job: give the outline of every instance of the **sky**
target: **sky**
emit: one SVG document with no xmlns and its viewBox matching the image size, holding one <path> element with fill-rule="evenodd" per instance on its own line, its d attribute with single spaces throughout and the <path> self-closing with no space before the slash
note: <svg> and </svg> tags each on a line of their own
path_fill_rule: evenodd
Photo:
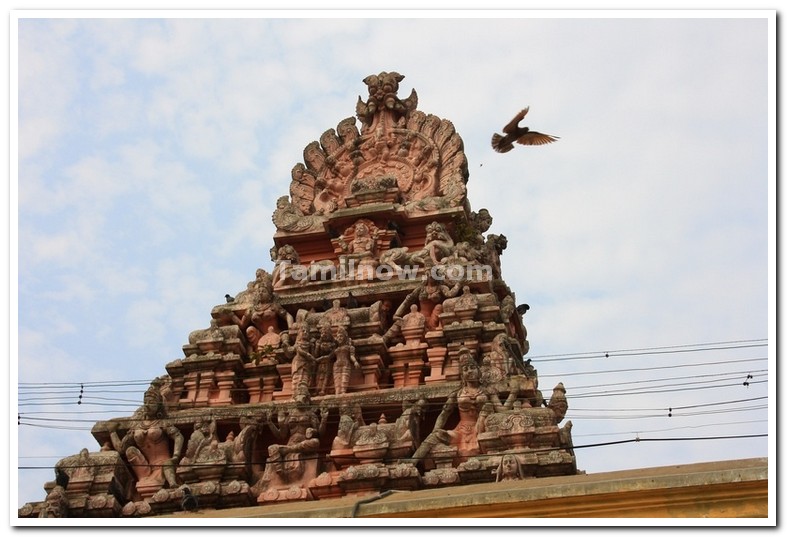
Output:
<svg viewBox="0 0 787 537">
<path fill-rule="evenodd" d="M 402 73 L 400 97 L 418 91 L 418 109 L 451 121 L 463 139 L 469 169 L 468 196 L 473 209 L 488 208 L 494 220 L 489 232 L 507 236 L 501 272 L 518 299 L 531 307 L 525 318 L 532 361 L 546 396 L 559 381 L 566 386 L 578 467 L 588 473 L 773 455 L 775 391 L 775 182 L 773 44 L 767 12 L 650 15 L 642 12 L 561 14 L 493 11 L 385 17 L 372 12 L 327 17 L 257 13 L 138 18 L 109 10 L 97 16 L 20 14 L 10 22 L 18 76 L 12 85 L 11 282 L 11 509 L 39 500 L 59 458 L 100 447 L 88 432 L 95 421 L 130 415 L 141 403 L 143 390 L 181 352 L 190 331 L 208 327 L 212 307 L 245 288 L 259 267 L 271 271 L 274 200 L 288 193 L 291 171 L 308 143 L 353 114 L 358 96 L 367 97 L 362 78 L 385 70 Z M 557 143 L 495 154 L 489 140 L 524 106 L 531 106 L 524 125 L 560 137 Z"/>
</svg>

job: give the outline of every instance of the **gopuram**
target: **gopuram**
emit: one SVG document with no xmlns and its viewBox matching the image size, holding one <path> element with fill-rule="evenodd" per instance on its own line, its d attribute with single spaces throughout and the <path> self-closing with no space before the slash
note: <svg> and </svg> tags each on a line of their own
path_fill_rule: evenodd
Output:
<svg viewBox="0 0 787 537">
<path fill-rule="evenodd" d="M 293 166 L 289 194 L 277 199 L 270 271 L 260 268 L 248 286 L 211 310 L 209 326 L 191 332 L 180 356 L 164 366 L 167 373 L 153 379 L 135 415 L 96 423 L 91 432 L 100 447 L 58 461 L 54 480 L 44 484 L 47 499 L 20 507 L 19 517 L 143 517 L 193 509 L 215 509 L 294 502 L 479 483 L 578 474 L 568 421 L 561 428 L 568 406 L 562 383 L 545 397 L 539 389 L 537 371 L 525 356 L 530 348 L 522 318 L 526 310 L 502 278 L 501 256 L 506 246 L 505 235 L 486 234 L 492 218 L 485 208 L 474 213 L 466 196 L 468 169 L 462 140 L 451 122 L 420 111 L 415 90 L 405 99 L 397 94 L 403 75 L 384 72 L 364 78 L 369 97 L 357 100 L 356 116 L 344 119 L 305 147 L 302 162 Z"/>
</svg>

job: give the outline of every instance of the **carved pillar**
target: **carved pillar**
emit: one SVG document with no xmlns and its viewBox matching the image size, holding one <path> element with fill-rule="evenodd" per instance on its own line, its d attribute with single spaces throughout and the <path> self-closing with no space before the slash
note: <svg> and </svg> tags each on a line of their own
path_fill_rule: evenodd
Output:
<svg viewBox="0 0 787 537">
<path fill-rule="evenodd" d="M 427 355 L 430 368 L 430 375 L 425 378 L 426 384 L 445 381 L 446 377 L 443 370 L 447 349 L 446 347 L 433 347 L 428 349 L 427 350 Z"/>
<path fill-rule="evenodd" d="M 220 406 L 232 404 L 237 397 L 235 394 L 236 390 L 236 376 L 235 371 L 229 370 L 231 371 L 220 371 L 215 373 L 215 379 L 218 390 L 218 396 L 211 398 L 210 403 L 211 406 Z"/>
<path fill-rule="evenodd" d="M 210 393 L 214 387 L 215 375 L 214 371 L 204 371 L 198 374 L 198 381 L 195 399 L 195 404 L 199 406 L 207 406 L 209 403 Z"/>
<path fill-rule="evenodd" d="M 197 395 L 197 390 L 199 379 L 199 373 L 191 372 L 193 373 L 187 373 L 183 382 L 185 390 L 184 395 L 179 402 L 191 405 L 195 403 Z"/>
<path fill-rule="evenodd" d="M 350 385 L 354 388 L 361 391 L 379 389 L 379 384 L 382 373 L 383 363 L 382 357 L 378 354 L 364 356 L 359 358 L 359 363 L 361 364 L 362 384 Z"/>
<path fill-rule="evenodd" d="M 273 394 L 279 382 L 279 375 L 276 370 L 272 370 L 265 373 L 262 378 L 262 389 L 260 395 L 260 402 L 273 401 Z"/>
<path fill-rule="evenodd" d="M 281 364 L 277 364 L 276 369 L 281 380 L 281 388 L 272 392 L 272 396 L 273 400 L 288 400 L 292 398 L 292 367 L 291 363 L 285 363 Z"/>
<path fill-rule="evenodd" d="M 392 362 L 389 367 L 392 377 L 394 388 L 399 388 L 407 386 L 415 386 L 419 385 L 425 368 L 425 359 L 428 345 L 424 343 L 409 346 L 400 344 L 387 350 Z"/>
</svg>

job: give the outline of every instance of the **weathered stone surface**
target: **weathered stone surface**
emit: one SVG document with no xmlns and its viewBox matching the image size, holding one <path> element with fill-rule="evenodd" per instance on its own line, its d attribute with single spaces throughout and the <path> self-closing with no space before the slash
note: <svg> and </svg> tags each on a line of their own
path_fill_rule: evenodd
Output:
<svg viewBox="0 0 787 537">
<path fill-rule="evenodd" d="M 184 510 L 287 503 L 370 494 L 389 489 L 408 490 L 577 473 L 569 424 L 559 428 L 569 406 L 561 383 L 545 403 L 535 368 L 523 359 L 530 345 L 514 295 L 502 279 L 500 260 L 508 240 L 502 235 L 485 235 L 492 222 L 488 210 L 471 211 L 466 195 L 467 167 L 462 140 L 450 121 L 419 111 L 415 90 L 404 100 L 397 93 L 403 75 L 387 71 L 364 79 L 370 94 L 356 105 L 360 129 L 351 117 L 304 147 L 303 162 L 293 166 L 289 195 L 280 197 L 272 219 L 277 229 L 271 250 L 272 271 L 261 269 L 235 298 L 210 310 L 210 327 L 191 331 L 181 357 L 165 365 L 167 374 L 154 380 L 135 416 L 96 423 L 92 435 L 110 451 L 84 453 L 61 461 L 60 470 L 69 476 L 69 486 L 49 484 L 47 501 L 23 507 L 24 516 L 153 516 Z"/>
</svg>

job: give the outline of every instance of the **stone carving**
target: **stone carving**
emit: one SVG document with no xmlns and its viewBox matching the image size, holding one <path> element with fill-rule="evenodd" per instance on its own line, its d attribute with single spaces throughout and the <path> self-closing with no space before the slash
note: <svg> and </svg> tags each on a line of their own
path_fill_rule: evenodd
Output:
<svg viewBox="0 0 787 537">
<path fill-rule="evenodd" d="M 267 333 L 261 336 L 258 341 L 257 350 L 263 352 L 265 357 L 273 361 L 275 361 L 274 351 L 280 348 L 282 344 L 282 336 L 275 330 L 274 326 L 269 326 Z"/>
<path fill-rule="evenodd" d="M 297 252 L 293 246 L 288 244 L 282 246 L 276 250 L 275 262 L 275 266 L 272 273 L 272 285 L 273 289 L 277 289 L 286 285 L 300 283 L 301 279 L 295 277 L 297 274 L 297 268 L 300 264 L 300 258 Z"/>
<path fill-rule="evenodd" d="M 163 421 L 166 416 L 166 410 L 158 386 L 152 384 L 145 393 L 143 406 L 137 411 L 131 421 L 131 425 L 122 441 L 117 432 L 118 422 L 114 422 L 115 427 L 110 436 L 112 444 L 115 450 L 125 455 L 137 479 L 136 489 L 142 498 L 151 496 L 165 485 L 172 488 L 177 487 L 175 469 L 180 459 L 184 439 L 178 428 Z M 171 451 L 169 441 L 174 443 Z"/>
<path fill-rule="evenodd" d="M 288 196 L 281 196 L 277 201 L 275 210 L 272 217 L 272 221 L 278 230 L 292 232 L 300 232 L 317 230 L 321 229 L 322 224 L 325 219 L 318 215 L 305 215 L 298 207 L 291 203 Z"/>
<path fill-rule="evenodd" d="M 308 335 L 308 327 L 304 324 L 298 331 L 294 347 L 295 350 L 292 362 L 292 377 L 293 399 L 307 400 L 309 396 L 309 389 L 315 373 L 316 359 L 311 352 L 311 347 Z"/>
<path fill-rule="evenodd" d="M 411 456 L 421 441 L 420 426 L 424 410 L 428 403 L 423 399 L 414 402 L 404 401 L 402 414 L 392 423 L 388 423 L 384 415 L 381 415 L 377 422 L 365 424 L 359 406 L 343 408 L 339 423 L 339 431 L 333 443 L 330 455 L 337 466 L 341 468 L 355 464 L 381 463 L 385 460 L 394 460 Z"/>
<path fill-rule="evenodd" d="M 263 269 L 259 268 L 256 271 L 254 280 L 248 282 L 247 287 L 244 291 L 237 293 L 232 304 L 239 305 L 245 305 L 253 302 L 256 294 L 258 292 L 270 293 L 272 288 L 272 279 L 270 274 Z"/>
<path fill-rule="evenodd" d="M 320 444 L 319 438 L 324 434 L 328 416 L 327 409 L 320 409 L 319 416 L 312 408 L 308 396 L 298 401 L 286 414 L 281 411 L 277 412 L 277 423 L 274 423 L 270 415 L 266 417 L 268 426 L 276 438 L 285 443 L 281 444 L 271 444 L 268 449 L 268 457 L 264 473 L 259 482 L 252 489 L 256 494 L 259 490 L 258 502 L 310 498 L 310 494 L 304 484 L 317 477 L 319 464 L 318 456 Z"/>
<path fill-rule="evenodd" d="M 349 278 L 369 279 L 374 277 L 374 269 L 377 264 L 375 257 L 376 251 L 377 229 L 370 221 L 359 220 L 352 227 L 347 229 L 338 239 L 339 246 L 344 253 L 341 259 L 345 262 L 352 260 L 352 266 Z"/>
<path fill-rule="evenodd" d="M 451 315 L 455 322 L 472 321 L 479 306 L 478 299 L 467 284 L 462 287 L 462 293 L 459 297 L 444 299 L 443 304 L 444 312 Z"/>
<path fill-rule="evenodd" d="M 346 393 L 349 384 L 351 372 L 351 367 L 356 368 L 361 367 L 355 356 L 355 349 L 344 327 L 339 327 L 335 337 L 335 343 L 336 347 L 326 356 L 321 356 L 318 360 L 324 360 L 327 362 L 334 358 L 333 371 L 334 390 L 336 395 L 340 395 Z"/>
<path fill-rule="evenodd" d="M 461 281 L 454 282 L 452 286 L 446 277 L 439 279 L 435 276 L 445 274 L 437 267 L 430 270 L 425 271 L 424 281 L 404 299 L 394 314 L 394 319 L 402 317 L 410 308 L 412 304 L 419 303 L 421 310 L 425 312 L 424 315 L 430 314 L 433 307 L 438 304 L 442 304 L 445 299 L 456 297 L 463 286 Z"/>
<path fill-rule="evenodd" d="M 55 485 L 52 490 L 48 493 L 44 502 L 44 505 L 39 514 L 39 518 L 64 518 L 68 517 L 69 511 L 68 498 L 64 487 L 60 485 Z"/>
<path fill-rule="evenodd" d="M 521 464 L 517 457 L 513 454 L 506 454 L 501 457 L 499 465 L 496 471 L 495 481 L 498 482 L 524 479 L 525 475 L 522 469 Z"/>
<path fill-rule="evenodd" d="M 304 163 L 294 166 L 290 188 L 291 202 L 283 199 L 280 214 L 274 218 L 278 228 L 295 232 L 319 229 L 323 217 L 343 208 L 383 201 L 403 204 L 408 212 L 426 212 L 453 207 L 463 207 L 466 201 L 467 165 L 462 141 L 451 122 L 417 111 L 417 95 L 414 89 L 408 98 L 400 99 L 397 94 L 403 75 L 393 72 L 384 72 L 364 78 L 370 93 L 366 100 L 359 98 L 355 111 L 362 127 L 360 133 L 351 117 L 337 124 L 336 131 L 325 131 L 318 142 L 309 143 L 304 150 Z"/>
<path fill-rule="evenodd" d="M 507 238 L 503 235 L 490 234 L 487 238 L 485 250 L 485 255 L 483 255 L 483 261 L 492 268 L 492 273 L 494 278 L 501 278 L 501 271 L 500 258 L 507 245 Z"/>
<path fill-rule="evenodd" d="M 211 319 L 209 328 L 192 331 L 188 337 L 189 344 L 184 347 L 184 353 L 188 355 L 197 352 L 205 354 L 224 350 L 237 349 L 240 341 L 240 333 L 238 327 L 234 326 L 219 326 L 219 319 Z"/>
<path fill-rule="evenodd" d="M 256 420 L 249 418 L 244 418 L 240 420 L 241 432 L 236 437 L 234 432 L 230 431 L 223 442 L 218 437 L 216 420 L 209 417 L 202 417 L 196 423 L 187 445 L 185 453 L 177 468 L 177 475 L 183 482 L 191 484 L 202 481 L 227 481 L 241 477 L 245 478 L 251 475 L 249 466 L 253 441 L 258 432 L 259 425 Z M 199 487 L 194 491 L 200 491 Z"/>
<path fill-rule="evenodd" d="M 321 322 L 319 329 L 319 336 L 312 346 L 312 354 L 315 358 L 316 372 L 316 391 L 317 395 L 325 395 L 328 387 L 331 371 L 331 365 L 330 361 L 337 346 L 337 342 L 334 338 L 332 329 L 330 324 L 326 322 Z"/>
<path fill-rule="evenodd" d="M 358 101 L 357 116 L 344 119 L 303 148 L 303 162 L 293 166 L 289 195 L 278 198 L 272 219 L 276 226 L 270 273 L 260 267 L 242 291 L 211 309 L 211 327 L 191 332 L 182 358 L 166 364 L 167 374 L 153 381 L 141 408 L 133 417 L 99 422 L 91 432 L 103 448 L 96 454 L 85 450 L 58 463 L 56 475 L 69 477 L 68 484 L 46 483 L 47 501 L 24 505 L 19 516 L 151 516 L 183 511 L 190 497 L 199 509 L 342 497 L 391 490 L 404 490 L 577 473 L 569 420 L 561 427 L 568 410 L 564 386 L 558 383 L 547 402 L 539 390 L 536 367 L 522 359 L 529 347 L 522 316 L 529 306 L 519 305 L 501 276 L 500 257 L 508 242 L 502 234 L 487 235 L 493 219 L 485 208 L 473 213 L 466 196 L 467 166 L 462 141 L 451 122 L 418 110 L 415 91 L 406 100 L 397 96 L 402 75 L 386 72 L 366 78 L 369 96 Z M 477 265 L 493 267 L 478 276 L 468 271 Z"/>
<path fill-rule="evenodd" d="M 433 222 L 425 228 L 427 233 L 424 249 L 432 263 L 430 264 L 437 264 L 441 263 L 442 259 L 450 255 L 454 244 L 453 240 L 446 230 L 444 225 L 438 222 Z"/>
<path fill-rule="evenodd" d="M 554 411 L 558 424 L 564 418 L 568 409 L 568 405 L 565 388 L 562 382 L 554 387 L 552 395 L 547 406 Z"/>
<path fill-rule="evenodd" d="M 483 363 L 487 382 L 492 383 L 498 382 L 522 369 L 522 363 L 516 352 L 510 342 L 508 334 L 500 333 L 493 338 L 489 354 L 485 357 Z"/>
<path fill-rule="evenodd" d="M 459 361 L 461 376 L 461 388 L 450 395 L 435 423 L 433 431 L 423 442 L 413 456 L 414 462 L 419 462 L 432 452 L 438 445 L 453 447 L 454 456 L 460 460 L 481 453 L 478 442 L 478 434 L 484 432 L 486 416 L 492 412 L 505 410 L 497 394 L 482 385 L 480 369 L 470 350 L 463 347 L 459 352 Z M 443 428 L 454 411 L 459 412 L 459 422 L 453 430 L 447 430 Z"/>
<path fill-rule="evenodd" d="M 400 119 L 406 117 L 407 113 L 416 109 L 418 100 L 416 91 L 412 90 L 410 97 L 401 101 L 397 96 L 400 82 L 404 79 L 404 75 L 394 72 L 382 72 L 377 75 L 368 75 L 363 81 L 368 87 L 369 96 L 366 103 L 359 97 L 356 107 L 356 114 L 366 129 L 370 130 L 375 126 L 374 120 L 380 117 L 382 109 L 392 111 L 394 120 L 398 123 Z"/>
</svg>

